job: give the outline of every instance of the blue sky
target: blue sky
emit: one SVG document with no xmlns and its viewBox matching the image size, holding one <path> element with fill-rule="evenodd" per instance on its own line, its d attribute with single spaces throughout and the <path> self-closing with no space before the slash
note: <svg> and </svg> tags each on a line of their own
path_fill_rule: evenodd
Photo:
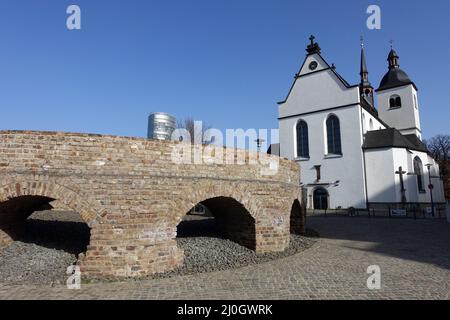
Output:
<svg viewBox="0 0 450 320">
<path fill-rule="evenodd" d="M 441 133 L 449 134 L 450 107 L 447 96 L 450 91 L 449 1 L 335 1 L 195 0 L 191 1 L 97 0 L 1 0 L 0 5 L 0 109 L 0 129 L 23 129 L 86 132 L 132 136 L 146 136 L 148 113 L 155 111 L 166 111 L 181 119 L 190 116 L 217 128 L 277 128 L 277 102 L 284 99 L 304 57 L 309 35 L 315 34 L 327 61 L 336 64 L 338 72 L 353 85 L 359 80 L 359 37 L 364 35 L 371 82 L 376 87 L 387 69 L 386 59 L 389 49 L 389 40 L 394 39 L 401 66 L 418 86 L 422 125 L 425 138 Z M 80 5 L 82 12 L 82 31 L 66 30 L 66 7 L 71 4 Z M 378 4 L 382 11 L 382 30 L 368 30 L 366 26 L 366 10 L 369 4 Z"/>
</svg>

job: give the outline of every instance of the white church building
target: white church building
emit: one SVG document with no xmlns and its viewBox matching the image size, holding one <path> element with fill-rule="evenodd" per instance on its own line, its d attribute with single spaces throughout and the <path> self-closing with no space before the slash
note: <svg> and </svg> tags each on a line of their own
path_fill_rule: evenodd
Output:
<svg viewBox="0 0 450 320">
<path fill-rule="evenodd" d="M 361 46 L 360 83 L 352 86 L 338 74 L 334 65 L 329 65 L 321 54 L 321 49 L 311 36 L 306 57 L 293 83 L 285 100 L 279 103 L 279 145 L 271 145 L 271 152 L 298 162 L 301 167 L 301 184 L 307 191 L 307 209 L 330 209 L 347 208 L 366 209 L 379 206 L 387 206 L 397 208 L 414 205 L 423 208 L 430 207 L 433 198 L 433 203 L 445 203 L 444 193 L 438 165 L 430 155 L 422 140 L 422 135 L 419 112 L 420 108 L 415 84 L 399 66 L 399 57 L 393 49 L 388 54 L 388 71 L 381 81 L 378 89 L 374 90 L 369 81 L 363 45 Z M 375 92 L 379 107 L 375 106 Z"/>
</svg>

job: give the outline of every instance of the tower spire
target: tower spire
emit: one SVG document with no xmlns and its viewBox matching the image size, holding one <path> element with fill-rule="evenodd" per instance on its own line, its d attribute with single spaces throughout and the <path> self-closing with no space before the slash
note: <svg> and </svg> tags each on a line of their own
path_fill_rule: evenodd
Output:
<svg viewBox="0 0 450 320">
<path fill-rule="evenodd" d="M 360 42 L 361 50 L 361 56 L 360 67 L 361 83 L 366 82 L 368 82 L 368 70 L 366 62 L 364 46 L 363 39 L 363 37 L 361 37 L 361 44 Z"/>
<path fill-rule="evenodd" d="M 389 69 L 397 68 L 401 67 L 399 65 L 399 57 L 395 50 L 394 51 L 392 44 L 392 40 L 391 43 L 391 49 L 387 59 L 389 64 Z"/>
<path fill-rule="evenodd" d="M 369 74 L 366 61 L 363 38 L 361 35 L 360 42 L 361 49 L 360 70 L 360 86 L 359 84 L 360 90 L 361 98 L 365 98 L 366 101 L 373 107 L 374 103 L 373 96 L 373 87 L 372 87 L 368 77 Z"/>
</svg>

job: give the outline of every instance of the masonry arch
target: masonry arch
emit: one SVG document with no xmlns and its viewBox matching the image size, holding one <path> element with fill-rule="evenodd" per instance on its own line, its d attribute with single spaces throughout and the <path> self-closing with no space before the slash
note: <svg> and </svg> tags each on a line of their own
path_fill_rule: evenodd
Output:
<svg viewBox="0 0 450 320">
<path fill-rule="evenodd" d="M 302 207 L 299 200 L 295 199 L 293 202 L 291 209 L 290 216 L 290 233 L 293 234 L 303 234 L 304 232 L 305 218 L 304 216 Z"/>
<path fill-rule="evenodd" d="M 75 255 L 78 260 L 80 254 L 86 252 L 91 241 L 93 229 L 101 217 L 97 214 L 97 210 L 93 208 L 85 197 L 71 189 L 49 180 L 43 181 L 25 181 L 11 182 L 0 187 L 0 248 L 8 245 L 14 241 L 20 241 L 50 248 L 55 248 Z M 68 211 L 50 211 L 52 208 L 51 203 L 57 199 Z"/>
<path fill-rule="evenodd" d="M 0 224 L 2 217 L 1 212 L 6 210 L 10 211 L 8 221 L 12 219 L 18 222 L 22 219 L 26 219 L 30 214 L 53 201 L 58 200 L 74 211 L 78 212 L 86 224 L 91 227 L 99 222 L 101 218 L 99 211 L 92 203 L 87 196 L 80 194 L 80 191 L 73 187 L 67 187 L 55 182 L 49 180 L 43 181 L 15 181 L 0 187 Z"/>
<path fill-rule="evenodd" d="M 210 235 L 214 232 L 209 228 L 214 228 L 218 235 L 253 250 L 256 250 L 256 223 L 255 219 L 241 202 L 232 197 L 226 196 L 214 196 L 201 201 L 192 207 L 194 208 L 199 205 L 206 207 L 210 216 L 209 219 L 214 219 L 213 224 L 200 224 L 199 220 L 183 220 L 178 223 L 177 228 L 177 235 L 184 234 L 192 237 L 195 233 L 195 224 L 199 225 L 200 232 L 196 235 Z M 189 215 L 190 211 L 185 214 L 185 217 Z"/>
</svg>

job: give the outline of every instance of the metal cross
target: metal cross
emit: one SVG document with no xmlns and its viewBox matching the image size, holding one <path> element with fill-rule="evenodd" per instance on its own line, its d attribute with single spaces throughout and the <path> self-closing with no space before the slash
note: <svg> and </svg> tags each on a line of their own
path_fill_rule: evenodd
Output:
<svg viewBox="0 0 450 320">
<path fill-rule="evenodd" d="M 260 152 L 262 144 L 266 141 L 263 139 L 258 138 L 254 141 L 257 143 L 257 149 L 258 153 Z"/>
<path fill-rule="evenodd" d="M 311 45 L 314 45 L 314 40 L 315 38 L 312 34 L 309 39 L 311 41 Z"/>
<path fill-rule="evenodd" d="M 401 165 L 398 170 L 398 171 L 394 172 L 399 175 L 400 179 L 401 189 L 401 198 L 402 196 L 401 202 L 404 203 L 406 202 L 406 196 L 405 194 L 406 190 L 404 186 L 404 182 L 403 175 L 407 173 L 405 170 L 404 172 Z"/>
<path fill-rule="evenodd" d="M 389 41 L 391 49 L 393 48 L 394 40 L 391 40 Z"/>
</svg>

